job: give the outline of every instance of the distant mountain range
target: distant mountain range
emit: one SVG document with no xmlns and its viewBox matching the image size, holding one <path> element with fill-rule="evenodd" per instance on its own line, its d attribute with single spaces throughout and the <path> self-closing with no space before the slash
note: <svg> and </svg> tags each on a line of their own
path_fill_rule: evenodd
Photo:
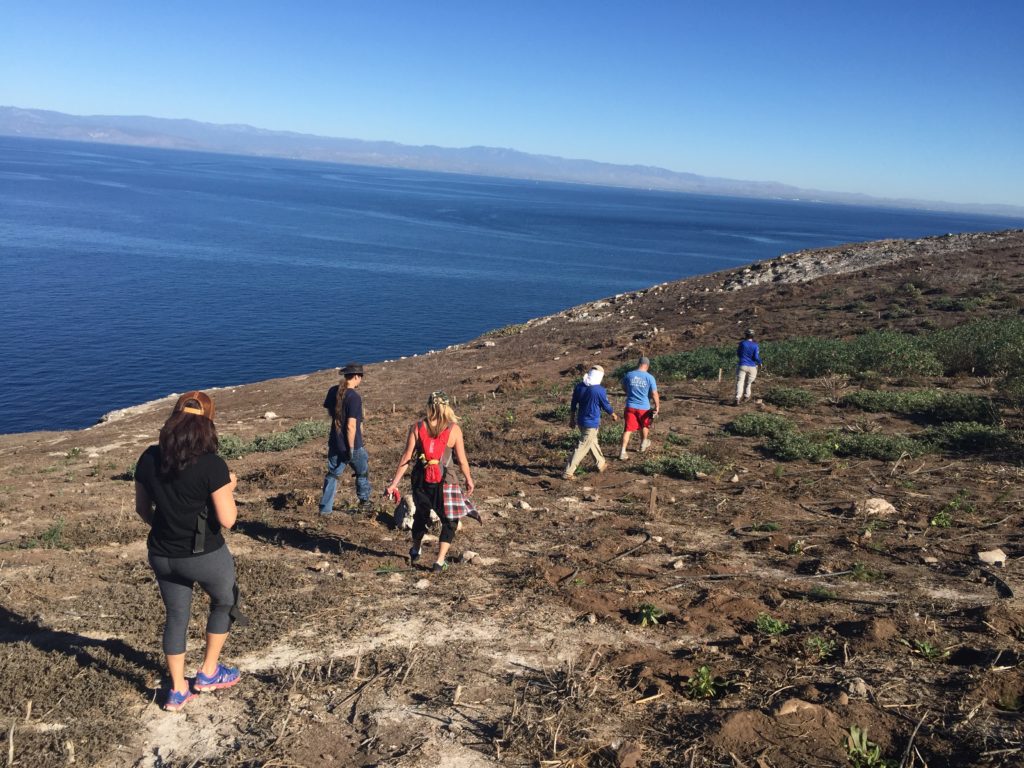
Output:
<svg viewBox="0 0 1024 768">
<path fill-rule="evenodd" d="M 879 198 L 861 194 L 804 189 L 775 182 L 747 181 L 703 176 L 651 166 L 615 164 L 525 153 L 510 149 L 477 146 L 462 148 L 405 145 L 393 142 L 337 138 L 262 129 L 246 125 L 204 123 L 185 119 L 170 119 L 141 116 L 79 116 L 50 111 L 0 106 L 0 135 L 310 160 L 327 162 L 620 187 L 654 189 L 712 195 L 812 201 L 847 204 L 950 211 L 1001 216 L 1024 217 L 1023 207 Z"/>
</svg>

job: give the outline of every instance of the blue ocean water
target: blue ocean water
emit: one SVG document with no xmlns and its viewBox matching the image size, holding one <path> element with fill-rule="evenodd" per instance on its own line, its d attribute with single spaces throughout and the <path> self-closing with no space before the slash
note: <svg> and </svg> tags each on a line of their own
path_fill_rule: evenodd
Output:
<svg viewBox="0 0 1024 768">
<path fill-rule="evenodd" d="M 469 339 L 491 328 L 554 312 L 585 301 L 806 248 L 888 237 L 911 237 L 1022 226 L 1017 219 L 716 197 L 476 177 L 297 161 L 0 137 L 0 433 L 89 426 L 107 411 L 187 389 L 235 384 L 328 368 L 352 360 L 369 362 L 411 354 Z"/>
</svg>

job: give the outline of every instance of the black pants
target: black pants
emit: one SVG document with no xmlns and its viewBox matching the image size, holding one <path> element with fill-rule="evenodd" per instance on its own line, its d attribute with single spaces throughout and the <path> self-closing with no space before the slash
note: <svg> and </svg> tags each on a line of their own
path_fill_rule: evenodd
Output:
<svg viewBox="0 0 1024 768">
<path fill-rule="evenodd" d="M 439 537 L 440 542 L 449 544 L 454 540 L 456 532 L 456 523 L 448 520 L 444 517 L 443 490 L 443 483 L 427 483 L 422 478 L 422 474 L 414 470 L 412 481 L 412 489 L 415 507 L 412 533 L 414 545 L 418 546 L 426 531 L 430 521 L 430 513 L 432 509 L 437 513 L 441 521 L 441 531 Z"/>
</svg>

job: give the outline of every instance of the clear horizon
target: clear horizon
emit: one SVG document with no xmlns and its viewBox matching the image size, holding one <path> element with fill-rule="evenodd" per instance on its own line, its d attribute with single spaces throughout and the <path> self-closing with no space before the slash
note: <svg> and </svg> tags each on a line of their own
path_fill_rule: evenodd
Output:
<svg viewBox="0 0 1024 768">
<path fill-rule="evenodd" d="M 1016 33 L 1024 23 L 1024 5 L 999 0 L 971 8 L 955 2 L 865 3 L 845 8 L 729 1 L 708 9 L 658 2 L 633 10 L 610 3 L 521 3 L 513 7 L 450 2 L 435 10 L 410 2 L 309 4 L 301 14 L 272 3 L 230 3 L 151 8 L 122 2 L 89 7 L 60 0 L 40 6 L 7 3 L 0 38 L 0 103 L 84 115 L 142 115 L 415 145 L 506 147 L 527 153 L 650 166 L 713 177 L 778 182 L 803 188 L 929 201 L 1024 206 L 1024 88 L 1024 52 Z"/>
</svg>

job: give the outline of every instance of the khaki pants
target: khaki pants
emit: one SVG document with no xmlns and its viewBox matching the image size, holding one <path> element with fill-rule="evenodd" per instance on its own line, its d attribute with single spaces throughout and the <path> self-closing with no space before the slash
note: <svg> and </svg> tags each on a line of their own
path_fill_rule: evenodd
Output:
<svg viewBox="0 0 1024 768">
<path fill-rule="evenodd" d="M 757 366 L 738 366 L 736 377 L 736 401 L 739 402 L 741 398 L 750 399 L 752 385 L 757 376 Z"/>
<path fill-rule="evenodd" d="M 595 459 L 599 470 L 603 468 L 606 462 L 600 447 L 598 440 L 598 428 L 590 428 L 582 430 L 582 435 L 580 440 L 565 471 L 565 475 L 570 477 L 574 475 L 579 465 L 588 452 L 593 453 Z"/>
</svg>

